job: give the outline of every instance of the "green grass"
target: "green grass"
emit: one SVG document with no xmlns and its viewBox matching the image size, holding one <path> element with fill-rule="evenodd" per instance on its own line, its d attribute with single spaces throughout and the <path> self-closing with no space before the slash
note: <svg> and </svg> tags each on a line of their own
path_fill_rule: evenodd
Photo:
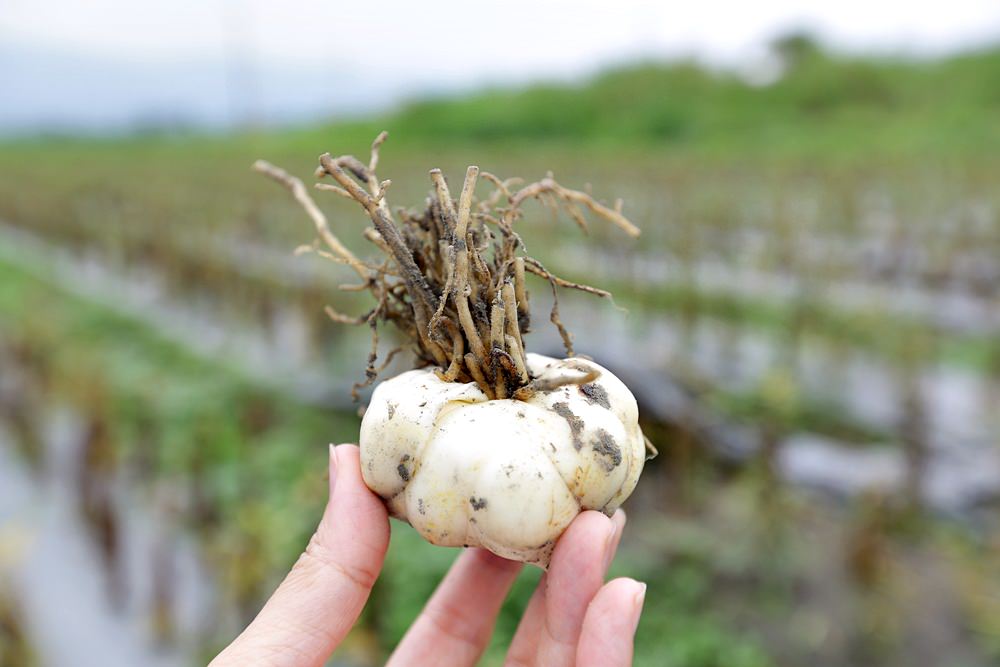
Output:
<svg viewBox="0 0 1000 667">
<path fill-rule="evenodd" d="M 395 133 L 394 142 L 419 148 L 469 145 L 538 146 L 586 145 L 590 151 L 659 150 L 733 159 L 779 158 L 866 161 L 876 154 L 888 157 L 935 159 L 994 155 L 1000 144 L 1000 125 L 994 121 L 1000 105 L 1000 47 L 989 47 L 936 59 L 834 55 L 811 41 L 784 53 L 785 73 L 767 85 L 751 84 L 735 72 L 714 70 L 690 61 L 634 63 L 609 70 L 578 84 L 539 83 L 522 89 L 492 88 L 465 96 L 420 98 L 381 115 L 274 133 L 243 134 L 237 141 L 256 144 L 268 155 L 283 147 L 311 157 L 320 145 L 360 152 L 378 130 L 388 127 Z M 175 137 L 152 136 L 119 142 L 140 151 L 172 142 Z M 226 151 L 227 140 L 199 138 L 199 143 Z M 20 143 L 28 148 L 53 142 L 44 138 Z M 93 142 L 73 141 L 75 147 L 93 147 Z"/>
<path fill-rule="evenodd" d="M 154 479 L 173 480 L 197 489 L 201 507 L 211 509 L 210 516 L 200 516 L 195 508 L 184 519 L 189 529 L 200 535 L 201 544 L 222 577 L 223 598 L 238 601 L 251 614 L 296 558 L 318 520 L 325 498 L 326 442 L 349 442 L 357 436 L 357 416 L 303 405 L 278 392 L 251 383 L 235 369 L 197 356 L 142 324 L 108 308 L 62 291 L 57 285 L 0 260 L 0 345 L 12 346 L 34 360 L 50 399 L 70 403 L 90 418 L 107 421 L 117 466 L 143 466 L 151 488 Z M 663 664 L 681 667 L 709 667 L 719 664 L 753 667 L 769 665 L 754 638 L 730 629 L 723 618 L 704 611 L 710 589 L 690 590 L 689 576 L 711 577 L 709 572 L 678 574 L 644 562 L 622 565 L 620 571 L 649 582 L 649 608 L 640 627 L 636 664 Z M 395 646 L 457 553 L 428 545 L 410 527 L 395 523 L 386 567 L 362 623 L 346 646 L 349 652 L 365 645 L 371 636 L 384 652 Z M 522 574 L 502 612 L 484 664 L 499 664 L 541 572 L 531 569 Z M 212 637 L 206 655 L 228 638 Z"/>
<path fill-rule="evenodd" d="M 761 157 L 855 162 L 868 160 L 873 155 L 934 159 L 992 155 L 1000 145 L 1000 129 L 994 119 L 1000 105 L 1000 48 L 991 47 L 938 59 L 916 59 L 832 54 L 813 44 L 786 59 L 786 73 L 769 85 L 750 84 L 734 72 L 713 70 L 694 62 L 650 62 L 620 66 L 578 84 L 538 83 L 523 89 L 491 88 L 458 98 L 449 96 L 416 99 L 395 110 L 372 117 L 341 121 L 282 134 L 281 146 L 294 146 L 310 154 L 319 146 L 342 146 L 357 152 L 384 126 L 396 133 L 394 141 L 423 148 L 460 145 L 554 147 L 585 144 L 594 155 L 638 148 L 730 159 L 736 157 L 759 161 Z"/>
<path fill-rule="evenodd" d="M 28 358 L 50 399 L 71 405 L 93 422 L 103 424 L 114 447 L 114 465 L 146 470 L 148 488 L 155 488 L 152 479 L 166 480 L 193 491 L 199 505 L 184 518 L 187 526 L 201 537 L 208 555 L 222 575 L 225 598 L 255 606 L 278 571 L 288 567 L 314 527 L 325 500 L 326 443 L 353 441 L 357 432 L 357 416 L 298 404 L 276 392 L 250 383 L 231 368 L 194 355 L 145 326 L 106 308 L 70 295 L 16 267 L 0 262 L 0 339 Z"/>
<path fill-rule="evenodd" d="M 816 338 L 830 343 L 868 351 L 899 366 L 910 366 L 932 362 L 943 363 L 986 375 L 995 372 L 1000 354 L 1000 345 L 995 336 L 946 333 L 941 332 L 927 322 L 878 310 L 847 310 L 810 302 L 782 301 L 742 296 L 731 292 L 706 290 L 695 287 L 665 286 L 647 289 L 638 289 L 627 287 L 617 290 L 612 285 L 611 292 L 624 295 L 619 299 L 623 305 L 632 305 L 655 312 L 666 312 L 691 317 L 704 316 L 737 326 L 748 327 L 778 338 L 787 337 L 796 330 L 803 336 Z"/>
<path fill-rule="evenodd" d="M 1000 107 L 1000 48 L 991 48 L 935 60 L 911 60 L 887 57 L 851 57 L 829 54 L 813 43 L 786 58 L 787 70 L 776 82 L 762 86 L 749 84 L 734 73 L 708 69 L 693 62 L 647 63 L 607 71 L 580 85 L 537 84 L 522 90 L 494 89 L 463 97 L 417 100 L 379 120 L 410 140 L 426 143 L 586 143 L 594 148 L 643 145 L 712 155 L 862 157 L 878 151 L 887 155 L 988 155 L 1000 145 L 1000 128 L 994 119 Z M 378 125 L 372 121 L 336 125 L 329 130 L 369 137 Z"/>
</svg>

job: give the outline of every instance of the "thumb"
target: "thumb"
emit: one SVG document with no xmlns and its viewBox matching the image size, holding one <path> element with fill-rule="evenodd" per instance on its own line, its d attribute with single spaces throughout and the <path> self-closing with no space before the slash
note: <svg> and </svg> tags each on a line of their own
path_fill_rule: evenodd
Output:
<svg viewBox="0 0 1000 667">
<path fill-rule="evenodd" d="M 365 604 L 383 563 L 389 540 L 388 516 L 382 501 L 366 487 L 361 477 L 359 449 L 352 445 L 330 445 L 330 498 L 319 526 L 305 550 L 277 590 L 254 620 L 235 641 L 212 662 L 213 666 L 255 664 L 267 655 L 269 665 L 320 665 L 325 661 L 355 623 Z"/>
</svg>

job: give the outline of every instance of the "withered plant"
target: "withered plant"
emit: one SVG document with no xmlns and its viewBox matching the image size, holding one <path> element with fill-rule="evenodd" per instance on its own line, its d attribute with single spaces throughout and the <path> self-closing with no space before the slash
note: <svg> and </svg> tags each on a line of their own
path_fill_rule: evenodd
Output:
<svg viewBox="0 0 1000 667">
<path fill-rule="evenodd" d="M 372 383 L 397 353 L 409 346 L 423 365 L 435 365 L 442 380 L 477 383 L 489 398 L 526 398 L 541 387 L 527 369 L 523 336 L 529 331 L 531 320 L 525 273 L 532 273 L 548 281 L 554 298 L 550 319 L 560 332 L 568 356 L 574 356 L 572 338 L 559 317 L 558 288 L 572 288 L 600 297 L 610 297 L 610 292 L 559 278 L 528 254 L 515 228 L 526 200 L 538 199 L 555 213 L 565 211 L 585 233 L 588 226 L 585 211 L 617 226 L 632 237 L 641 231 L 624 217 L 620 198 L 611 208 L 599 202 L 589 192 L 567 189 L 554 180 L 551 173 L 541 180 L 521 187 L 522 178 L 501 179 L 474 166 L 468 167 L 460 194 L 456 202 L 440 169 L 429 171 L 433 187 L 422 210 L 391 209 L 386 197 L 391 181 L 377 178 L 379 151 L 388 134 L 384 131 L 374 140 L 368 165 L 353 156 L 320 155 L 316 179 L 331 177 L 336 184 L 317 182 L 315 188 L 358 202 L 373 223 L 362 234 L 386 256 L 376 263 L 360 259 L 338 239 L 302 181 L 266 161 L 255 162 L 254 169 L 284 185 L 312 219 L 318 238 L 312 245 L 299 248 L 350 266 L 362 282 L 339 287 L 346 291 L 371 291 L 377 304 L 367 313 L 356 318 L 327 307 L 326 312 L 336 322 L 371 326 L 372 342 L 364 382 L 355 386 L 355 391 Z M 378 324 L 390 320 L 402 332 L 408 343 L 390 352 L 378 368 Z M 475 194 L 480 177 L 492 186 L 484 199 Z M 586 383 L 594 378 L 584 375 L 564 381 Z"/>
</svg>

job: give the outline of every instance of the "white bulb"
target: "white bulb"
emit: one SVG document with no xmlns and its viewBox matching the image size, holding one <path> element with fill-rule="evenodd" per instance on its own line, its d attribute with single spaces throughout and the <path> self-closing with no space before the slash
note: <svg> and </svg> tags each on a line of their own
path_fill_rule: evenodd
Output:
<svg viewBox="0 0 1000 667">
<path fill-rule="evenodd" d="M 502 557 L 547 566 L 556 540 L 576 515 L 589 508 L 612 514 L 633 491 L 645 461 L 645 441 L 638 423 L 638 409 L 633 395 L 618 378 L 594 362 L 577 358 L 559 360 L 535 354 L 526 355 L 530 374 L 541 381 L 598 370 L 598 379 L 586 384 L 568 384 L 536 393 L 527 400 L 490 400 L 475 383 L 442 382 L 432 369 L 413 370 L 381 383 L 375 390 L 361 425 L 360 440 L 362 471 L 367 487 L 385 499 L 392 515 L 409 522 L 429 542 L 444 546 L 481 546 Z"/>
</svg>

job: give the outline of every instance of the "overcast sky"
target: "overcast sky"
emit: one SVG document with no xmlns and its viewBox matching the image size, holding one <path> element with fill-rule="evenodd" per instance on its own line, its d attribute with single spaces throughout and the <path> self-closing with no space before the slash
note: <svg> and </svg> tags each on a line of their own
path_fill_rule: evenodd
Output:
<svg viewBox="0 0 1000 667">
<path fill-rule="evenodd" d="M 836 48 L 930 54 L 964 48 L 1000 39 L 1000 0 L 951 0 L 942 3 L 907 0 L 843 0 L 815 3 L 789 0 L 659 2 L 655 0 L 507 0 L 501 3 L 418 0 L 269 2 L 264 0 L 181 0 L 155 3 L 131 0 L 0 0 L 0 86 L 19 92 L 6 116 L 36 119 L 54 111 L 46 93 L 68 86 L 66 94 L 85 95 L 92 111 L 107 99 L 115 101 L 116 123 L 136 111 L 198 115 L 210 106 L 232 106 L 231 100 L 207 103 L 212 95 L 241 77 L 251 81 L 257 100 L 248 102 L 279 118 L 370 106 L 429 88 L 452 89 L 498 82 L 583 75 L 607 63 L 643 57 L 694 56 L 711 63 L 737 66 L 761 57 L 765 44 L 777 34 L 799 27 L 811 29 Z M 322 94 L 294 92 L 317 78 Z M 143 73 L 159 82 L 154 91 L 143 87 Z"/>
</svg>

